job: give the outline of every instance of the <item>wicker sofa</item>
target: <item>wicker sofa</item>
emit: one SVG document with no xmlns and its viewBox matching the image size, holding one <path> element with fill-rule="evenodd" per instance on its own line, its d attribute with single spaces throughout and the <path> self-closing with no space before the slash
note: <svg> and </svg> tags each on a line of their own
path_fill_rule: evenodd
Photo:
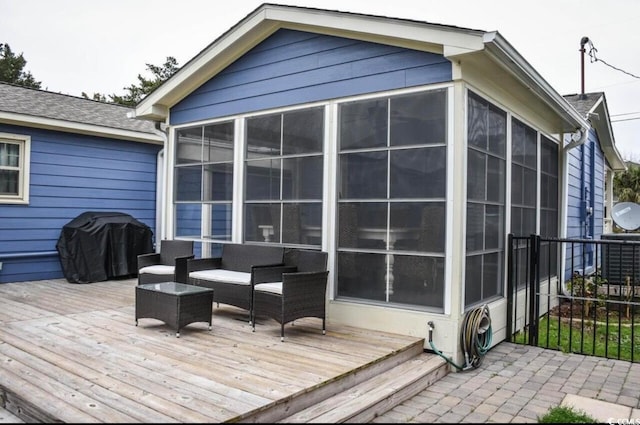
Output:
<svg viewBox="0 0 640 425">
<path fill-rule="evenodd" d="M 280 266 L 284 264 L 284 247 L 242 244 L 225 244 L 222 248 L 221 257 L 192 259 L 187 261 L 187 279 L 183 283 L 210 288 L 214 290 L 213 301 L 219 305 L 220 303 L 232 305 L 249 311 L 249 322 L 251 322 L 253 287 L 256 283 L 272 281 L 278 272 L 271 269 L 272 266 Z"/>
</svg>

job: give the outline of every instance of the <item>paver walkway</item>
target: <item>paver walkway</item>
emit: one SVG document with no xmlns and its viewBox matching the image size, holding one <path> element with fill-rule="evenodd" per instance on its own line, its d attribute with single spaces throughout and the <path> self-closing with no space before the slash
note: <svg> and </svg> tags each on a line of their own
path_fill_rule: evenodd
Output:
<svg viewBox="0 0 640 425">
<path fill-rule="evenodd" d="M 573 354 L 503 342 L 490 349 L 478 368 L 449 374 L 426 389 L 373 421 L 381 423 L 461 423 L 534 423 L 551 408 L 564 403 L 585 411 L 603 422 L 633 419 L 640 424 L 640 364 L 625 361 Z"/>
</svg>

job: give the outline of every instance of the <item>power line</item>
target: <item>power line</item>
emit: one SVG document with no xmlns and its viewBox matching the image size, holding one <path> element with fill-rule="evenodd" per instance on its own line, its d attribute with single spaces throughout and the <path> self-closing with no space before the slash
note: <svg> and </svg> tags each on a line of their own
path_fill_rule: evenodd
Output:
<svg viewBox="0 0 640 425">
<path fill-rule="evenodd" d="M 625 119 L 611 120 L 611 123 L 617 122 L 630 121 L 636 120 L 640 120 L 640 117 L 635 117 L 637 118 L 629 118 Z"/>
<path fill-rule="evenodd" d="M 640 114 L 640 111 L 638 111 L 634 112 L 623 113 L 615 114 L 611 114 L 610 117 L 616 117 L 620 116 L 631 115 Z"/>
<path fill-rule="evenodd" d="M 588 54 L 589 54 L 590 59 L 591 63 L 599 61 L 600 62 L 613 69 L 626 74 L 634 78 L 639 79 L 640 79 L 640 76 L 638 76 L 634 74 L 612 65 L 608 63 L 602 59 L 597 58 L 596 55 L 597 50 L 594 46 L 591 40 L 588 41 L 590 49 Z"/>
</svg>

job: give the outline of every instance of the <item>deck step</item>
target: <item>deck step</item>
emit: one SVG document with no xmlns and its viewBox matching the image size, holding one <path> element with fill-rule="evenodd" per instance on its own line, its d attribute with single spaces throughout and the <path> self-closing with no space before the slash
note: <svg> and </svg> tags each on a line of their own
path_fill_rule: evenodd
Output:
<svg viewBox="0 0 640 425">
<path fill-rule="evenodd" d="M 447 374 L 449 369 L 446 361 L 440 357 L 430 354 L 423 353 L 394 367 L 325 400 L 278 421 L 282 423 L 337 423 L 346 422 L 365 423 L 370 421 L 420 392 Z"/>
</svg>

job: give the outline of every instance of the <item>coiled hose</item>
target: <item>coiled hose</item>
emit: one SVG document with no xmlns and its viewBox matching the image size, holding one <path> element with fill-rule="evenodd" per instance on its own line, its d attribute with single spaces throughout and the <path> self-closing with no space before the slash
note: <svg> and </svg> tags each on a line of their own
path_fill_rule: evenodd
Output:
<svg viewBox="0 0 640 425">
<path fill-rule="evenodd" d="M 428 322 L 429 330 L 429 342 L 433 351 L 459 370 L 466 370 L 479 367 L 484 356 L 491 346 L 492 340 L 492 331 L 489 307 L 486 304 L 481 307 L 476 308 L 469 311 L 465 314 L 461 330 L 460 339 L 461 346 L 464 352 L 465 362 L 465 366 L 459 366 L 435 347 L 432 338 L 432 334 L 434 326 L 433 322 Z"/>
</svg>

